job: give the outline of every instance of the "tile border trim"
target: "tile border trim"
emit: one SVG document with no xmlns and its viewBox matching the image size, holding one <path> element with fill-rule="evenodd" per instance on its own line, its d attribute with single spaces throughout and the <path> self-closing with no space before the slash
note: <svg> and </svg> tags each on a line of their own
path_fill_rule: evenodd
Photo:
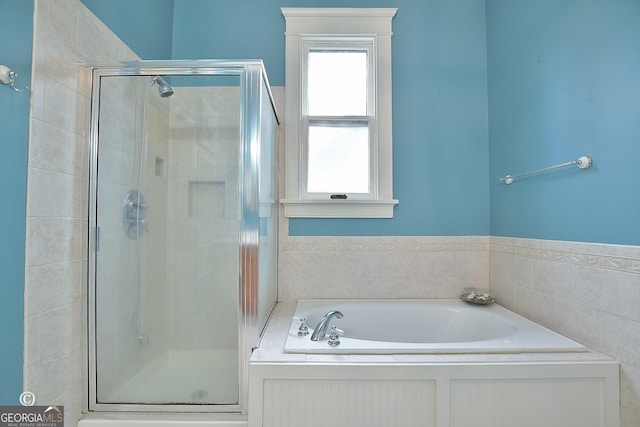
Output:
<svg viewBox="0 0 640 427">
<path fill-rule="evenodd" d="M 500 253 L 521 256 L 547 261 L 559 262 L 581 266 L 599 268 L 631 273 L 640 274 L 640 259 L 620 256 L 593 254 L 582 252 L 577 252 L 534 247 L 515 244 L 490 243 L 490 253 Z"/>
<path fill-rule="evenodd" d="M 599 268 L 636 274 L 640 274 L 640 247 L 589 243 L 487 236 L 321 236 L 289 236 L 280 243 L 281 252 L 297 251 L 309 252 L 480 252 L 515 255 L 547 261 L 560 262 L 579 266 Z"/>
<path fill-rule="evenodd" d="M 469 251 L 478 252 L 490 252 L 490 243 L 488 237 L 474 237 L 467 239 L 455 237 L 451 238 L 436 237 L 438 238 L 408 236 L 404 237 L 346 237 L 311 237 L 307 238 L 301 237 L 289 238 L 280 244 L 281 250 L 285 252 L 292 251 L 317 252 L 329 251 L 334 252 L 455 252 Z"/>
</svg>

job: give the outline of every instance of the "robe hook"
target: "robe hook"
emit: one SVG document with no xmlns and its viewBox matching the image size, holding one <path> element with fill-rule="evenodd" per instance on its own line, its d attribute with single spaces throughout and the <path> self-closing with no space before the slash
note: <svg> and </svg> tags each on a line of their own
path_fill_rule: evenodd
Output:
<svg viewBox="0 0 640 427">
<path fill-rule="evenodd" d="M 17 78 L 17 74 L 8 67 L 4 65 L 0 65 L 0 83 L 5 85 L 9 85 L 10 88 L 17 92 L 24 92 L 29 90 L 28 86 L 22 89 L 17 88 L 15 85 L 15 79 Z"/>
</svg>

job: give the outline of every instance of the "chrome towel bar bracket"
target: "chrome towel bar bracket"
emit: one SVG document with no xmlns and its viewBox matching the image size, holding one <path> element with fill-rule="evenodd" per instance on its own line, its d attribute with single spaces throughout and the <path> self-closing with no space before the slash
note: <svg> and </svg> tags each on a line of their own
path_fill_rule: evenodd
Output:
<svg viewBox="0 0 640 427">
<path fill-rule="evenodd" d="M 508 185 L 513 183 L 515 179 L 531 175 L 545 172 L 551 170 L 567 166 L 576 165 L 580 169 L 588 169 L 592 165 L 592 161 L 591 157 L 587 156 L 583 156 L 575 160 L 560 164 L 536 170 L 516 175 L 506 175 L 498 180 Z"/>
</svg>

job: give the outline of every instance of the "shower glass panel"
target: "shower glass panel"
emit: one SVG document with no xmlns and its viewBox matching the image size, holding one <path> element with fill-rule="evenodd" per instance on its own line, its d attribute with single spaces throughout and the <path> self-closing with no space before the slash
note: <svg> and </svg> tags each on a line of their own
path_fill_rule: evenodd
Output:
<svg viewBox="0 0 640 427">
<path fill-rule="evenodd" d="M 236 63 L 213 61 L 184 64 L 169 62 L 95 68 L 93 74 L 91 145 L 88 314 L 89 372 L 89 410 L 220 412 L 245 412 L 249 356 L 276 301 L 277 213 L 277 121 L 264 69 L 259 61 Z"/>
</svg>

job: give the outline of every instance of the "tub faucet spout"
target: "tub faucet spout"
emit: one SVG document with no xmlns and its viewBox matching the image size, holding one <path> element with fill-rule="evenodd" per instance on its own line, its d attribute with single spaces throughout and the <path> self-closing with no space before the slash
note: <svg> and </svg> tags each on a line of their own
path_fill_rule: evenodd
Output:
<svg viewBox="0 0 640 427">
<path fill-rule="evenodd" d="M 337 310 L 331 310 L 324 315 L 315 327 L 310 339 L 313 341 L 318 341 L 322 339 L 326 334 L 329 324 L 332 318 L 335 317 L 338 319 L 343 319 L 343 313 Z"/>
</svg>

